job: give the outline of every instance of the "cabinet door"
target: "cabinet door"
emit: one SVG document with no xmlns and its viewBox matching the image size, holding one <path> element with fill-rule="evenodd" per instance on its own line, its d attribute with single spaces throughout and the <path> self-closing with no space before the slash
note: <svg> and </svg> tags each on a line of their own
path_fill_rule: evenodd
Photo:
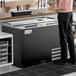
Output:
<svg viewBox="0 0 76 76">
<path fill-rule="evenodd" d="M 29 33 L 25 33 L 24 36 L 24 42 L 23 40 L 24 44 L 24 50 L 26 50 L 22 53 L 25 55 L 23 55 L 26 61 L 27 59 L 27 61 L 30 60 L 38 58 L 46 58 L 51 57 L 51 49 L 57 47 L 59 47 L 59 37 L 58 26 L 56 25 L 52 26 L 43 27 L 35 28 L 26 30 L 24 31 Z M 31 33 L 28 32 L 29 30 L 30 32 Z"/>
</svg>

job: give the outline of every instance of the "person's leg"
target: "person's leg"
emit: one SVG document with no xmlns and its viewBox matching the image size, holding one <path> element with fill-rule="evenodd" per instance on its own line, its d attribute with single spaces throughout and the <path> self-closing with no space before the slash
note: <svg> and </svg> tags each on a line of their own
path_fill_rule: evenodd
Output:
<svg viewBox="0 0 76 76">
<path fill-rule="evenodd" d="M 67 38 L 66 34 L 66 30 L 67 26 L 64 25 L 66 25 L 65 18 L 65 14 L 63 17 L 63 14 L 59 14 L 58 17 L 59 28 L 60 40 L 61 52 L 61 62 L 64 63 L 67 61 L 67 39 L 66 36 Z"/>
<path fill-rule="evenodd" d="M 72 14 L 70 12 L 69 16 L 69 20 L 70 18 L 68 25 L 67 37 L 68 45 L 70 56 L 70 62 L 73 63 L 75 62 L 75 52 L 74 41 L 72 28 Z"/>
</svg>

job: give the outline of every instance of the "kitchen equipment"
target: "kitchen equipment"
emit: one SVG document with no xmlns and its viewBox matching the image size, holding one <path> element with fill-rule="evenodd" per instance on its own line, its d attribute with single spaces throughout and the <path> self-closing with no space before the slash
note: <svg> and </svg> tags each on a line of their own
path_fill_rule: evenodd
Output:
<svg viewBox="0 0 76 76">
<path fill-rule="evenodd" d="M 14 42 L 14 65 L 17 66 L 22 67 L 38 64 L 44 62 L 51 61 L 51 53 L 52 49 L 57 48 L 55 47 L 59 47 L 59 36 L 57 23 L 55 19 L 50 17 L 37 17 L 33 18 L 23 19 L 10 21 L 2 22 L 2 31 L 6 32 L 11 33 L 13 34 Z"/>
<path fill-rule="evenodd" d="M 13 35 L 8 33 L 0 32 L 0 69 L 3 65 L 3 67 L 8 65 L 12 65 L 13 63 Z"/>
<path fill-rule="evenodd" d="M 29 10 L 21 10 L 17 11 L 12 11 L 11 14 L 13 16 L 20 16 L 27 15 L 31 15 L 31 12 L 33 11 Z"/>
</svg>

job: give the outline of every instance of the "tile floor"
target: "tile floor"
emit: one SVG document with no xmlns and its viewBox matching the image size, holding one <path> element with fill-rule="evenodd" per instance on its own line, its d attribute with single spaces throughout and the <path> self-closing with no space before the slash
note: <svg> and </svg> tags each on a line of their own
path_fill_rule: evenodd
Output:
<svg viewBox="0 0 76 76">
<path fill-rule="evenodd" d="M 43 63 L 36 65 L 24 68 L 20 70 L 12 72 L 5 74 L 0 75 L 1 76 L 76 76 L 76 64 L 73 65 L 68 63 L 69 64 L 64 65 L 60 65 L 54 64 L 51 62 L 46 62 L 48 63 Z"/>
<path fill-rule="evenodd" d="M 0 67 L 0 74 L 2 74 L 14 71 L 20 70 L 22 69 L 13 65 L 8 65 L 10 66 L 6 66 Z"/>
</svg>

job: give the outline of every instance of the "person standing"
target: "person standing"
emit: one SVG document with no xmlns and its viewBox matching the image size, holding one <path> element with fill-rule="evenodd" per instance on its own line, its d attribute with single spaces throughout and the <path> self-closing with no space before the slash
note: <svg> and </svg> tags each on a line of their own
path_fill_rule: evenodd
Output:
<svg viewBox="0 0 76 76">
<path fill-rule="evenodd" d="M 72 12 L 73 6 L 73 0 L 57 0 L 57 8 L 54 8 L 58 13 L 57 19 L 58 17 L 58 23 L 59 31 L 60 39 L 61 53 L 61 61 L 58 63 L 63 64 L 64 64 L 68 61 L 67 56 L 67 48 L 68 46 L 70 56 L 69 63 L 74 64 L 75 62 L 75 53 L 74 40 L 72 28 L 73 16 Z"/>
</svg>

